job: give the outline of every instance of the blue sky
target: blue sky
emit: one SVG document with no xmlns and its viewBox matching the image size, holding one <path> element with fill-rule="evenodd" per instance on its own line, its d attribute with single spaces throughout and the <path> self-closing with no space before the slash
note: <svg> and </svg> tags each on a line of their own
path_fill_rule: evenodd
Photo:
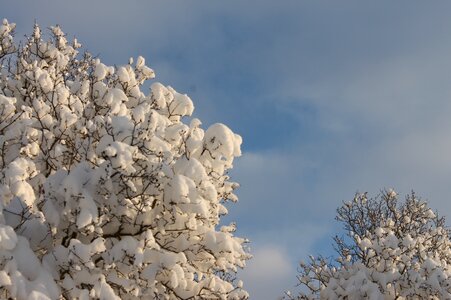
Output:
<svg viewBox="0 0 451 300">
<path fill-rule="evenodd" d="M 296 262 L 312 253 L 331 254 L 331 236 L 340 229 L 333 220 L 335 211 L 342 201 L 352 198 L 356 191 L 367 191 L 374 195 L 384 188 L 394 187 L 400 194 L 408 193 L 413 189 L 442 214 L 450 216 L 451 138 L 451 34 L 450 2 L 400 1 L 203 1 L 70 1 L 31 0 L 27 1 L 0 1 L 1 15 L 18 24 L 18 37 L 30 31 L 35 20 L 44 27 L 59 23 L 70 38 L 75 35 L 91 53 L 98 54 L 106 63 L 119 65 L 127 62 L 130 56 L 144 55 L 157 74 L 157 80 L 189 95 L 195 103 L 195 115 L 203 121 L 205 126 L 217 122 L 224 123 L 243 136 L 243 156 L 236 161 L 232 176 L 241 184 L 239 204 L 231 207 L 227 220 L 237 220 L 239 235 L 249 237 L 255 258 L 242 275 L 253 299 L 273 299 L 295 286 Z"/>
</svg>

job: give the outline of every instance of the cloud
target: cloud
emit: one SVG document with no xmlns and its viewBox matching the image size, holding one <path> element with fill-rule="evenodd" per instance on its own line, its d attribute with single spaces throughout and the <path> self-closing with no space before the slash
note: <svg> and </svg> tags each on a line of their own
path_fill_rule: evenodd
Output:
<svg viewBox="0 0 451 300">
<path fill-rule="evenodd" d="M 258 250 L 260 246 L 270 243 L 279 245 L 287 250 L 294 265 L 303 255 L 314 254 L 316 244 L 329 239 L 329 234 L 333 227 L 333 215 L 341 199 L 331 197 L 325 198 L 317 191 L 323 189 L 316 184 L 319 166 L 319 162 L 305 160 L 306 155 L 286 151 L 278 153 L 252 153 L 246 152 L 240 159 L 235 162 L 235 167 L 231 173 L 231 178 L 241 184 L 237 192 L 239 203 L 229 207 L 230 213 L 224 221 L 237 221 L 238 227 L 238 234 L 250 238 L 252 249 Z"/>
<path fill-rule="evenodd" d="M 256 251 L 254 255 L 253 259 L 249 264 L 247 269 L 243 273 L 243 277 L 250 277 L 256 279 L 260 282 L 267 281 L 272 281 L 274 277 L 283 277 L 293 269 L 287 257 L 286 253 L 278 247 L 276 246 L 265 246 Z"/>
<path fill-rule="evenodd" d="M 298 147 L 303 148 L 306 144 L 313 143 L 313 149 L 330 149 L 323 153 L 306 153 L 307 156 L 323 162 L 321 176 L 318 182 L 330 190 L 350 189 L 369 190 L 376 194 L 379 188 L 392 186 L 402 193 L 407 193 L 412 189 L 428 198 L 434 207 L 445 212 L 450 208 L 448 195 L 451 191 L 447 182 L 450 174 L 451 166 L 450 150 L 451 122 L 449 116 L 451 112 L 451 86 L 448 81 L 451 74 L 451 45 L 447 42 L 441 42 L 440 34 L 435 40 L 429 35 L 430 44 L 408 50 L 408 54 L 393 53 L 380 62 L 354 63 L 352 72 L 342 74 L 329 74 L 330 78 L 303 88 L 293 84 L 291 88 L 284 89 L 289 96 L 290 101 L 300 101 L 313 106 L 317 114 L 315 129 L 322 135 L 330 139 L 319 139 L 314 137 L 309 141 L 299 141 Z"/>
<path fill-rule="evenodd" d="M 251 297 L 250 299 L 259 300 L 263 300 L 276 299 L 282 296 L 287 287 L 293 284 L 295 280 L 295 271 L 286 252 L 278 246 L 274 245 L 266 245 L 261 247 L 255 252 L 252 260 L 248 262 L 247 267 L 239 274 L 245 284 L 245 288 L 250 293 Z"/>
<path fill-rule="evenodd" d="M 283 223 L 287 220 L 282 216 L 286 215 L 293 217 L 293 207 L 300 203 L 308 200 L 301 197 L 307 192 L 306 187 L 311 179 L 307 179 L 309 170 L 312 170 L 315 166 L 315 161 L 308 161 L 301 155 L 295 157 L 290 153 L 281 151 L 277 153 L 272 152 L 262 153 L 245 152 L 242 157 L 235 161 L 235 167 L 231 172 L 232 179 L 236 180 L 240 183 L 240 187 L 237 192 L 240 199 L 238 211 L 236 215 L 251 218 L 266 229 L 274 227 L 274 225 Z M 303 216 L 308 214 L 309 207 L 306 206 L 304 211 L 299 211 L 297 216 Z M 256 212 L 250 216 L 249 212 Z"/>
</svg>

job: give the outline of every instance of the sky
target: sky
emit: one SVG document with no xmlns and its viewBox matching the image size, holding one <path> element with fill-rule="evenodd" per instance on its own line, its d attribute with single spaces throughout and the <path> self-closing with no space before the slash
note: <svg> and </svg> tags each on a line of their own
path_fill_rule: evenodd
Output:
<svg viewBox="0 0 451 300">
<path fill-rule="evenodd" d="M 297 263 L 311 254 L 332 254 L 332 236 L 342 229 L 334 220 L 335 210 L 345 200 L 352 199 L 356 192 L 367 192 L 375 197 L 383 188 L 394 188 L 401 196 L 414 191 L 442 215 L 451 215 L 451 117 L 451 22 L 449 1 L 315 1 L 237 1 L 140 1 L 88 0 L 74 1 L 42 0 L 0 1 L 0 17 L 17 23 L 17 38 L 30 33 L 35 20 L 44 28 L 59 23 L 69 37 L 77 37 L 84 47 L 110 65 L 126 64 L 130 56 L 142 55 L 156 72 L 158 81 L 190 96 L 196 107 L 194 115 L 202 120 L 205 127 L 217 122 L 224 123 L 243 137 L 243 156 L 236 160 L 230 176 L 241 185 L 237 193 L 240 199 L 237 205 L 230 206 L 226 221 L 237 221 L 237 235 L 249 238 L 253 258 L 240 274 L 253 300 L 277 299 L 286 290 L 295 290 Z"/>
</svg>

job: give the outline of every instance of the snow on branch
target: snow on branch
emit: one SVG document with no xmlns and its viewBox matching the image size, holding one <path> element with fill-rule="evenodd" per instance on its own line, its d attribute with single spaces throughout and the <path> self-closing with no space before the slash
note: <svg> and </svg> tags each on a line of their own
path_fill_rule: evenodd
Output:
<svg viewBox="0 0 451 300">
<path fill-rule="evenodd" d="M 406 198 L 405 202 L 400 202 L 396 193 L 392 190 L 387 190 L 375 199 L 368 199 L 367 194 L 357 194 L 353 200 L 345 203 L 337 211 L 337 220 L 344 225 L 346 237 L 335 236 L 335 246 L 338 256 L 335 260 L 311 256 L 309 262 L 301 262 L 298 280 L 302 290 L 297 296 L 287 292 L 286 298 L 293 299 L 451 299 L 451 249 L 450 232 L 445 226 L 444 217 L 439 217 L 420 199 L 413 193 Z"/>
<path fill-rule="evenodd" d="M 227 172 L 233 165 L 233 158 L 240 155 L 241 138 L 224 125 L 216 124 L 204 131 L 198 119 L 192 119 L 188 125 L 182 121 L 193 113 L 193 101 L 187 96 L 154 81 L 148 94 L 142 91 L 143 84 L 156 76 L 142 56 L 122 66 L 107 66 L 87 52 L 81 53 L 78 41 L 69 42 L 59 26 L 50 27 L 50 39 L 44 39 L 39 26 L 35 25 L 33 34 L 20 44 L 14 42 L 14 25 L 3 19 L 0 32 L 0 297 L 24 299 L 96 298 L 104 299 L 247 299 L 248 295 L 235 275 L 238 268 L 243 268 L 250 257 L 245 246 L 247 240 L 235 236 L 228 226 L 218 229 L 221 216 L 227 214 L 225 202 L 237 200 L 233 190 L 239 185 L 230 181 Z"/>
</svg>

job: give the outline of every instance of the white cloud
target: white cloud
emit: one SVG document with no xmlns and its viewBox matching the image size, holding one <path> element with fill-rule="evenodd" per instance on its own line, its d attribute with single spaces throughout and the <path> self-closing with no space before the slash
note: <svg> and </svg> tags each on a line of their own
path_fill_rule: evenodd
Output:
<svg viewBox="0 0 451 300">
<path fill-rule="evenodd" d="M 245 288 L 250 292 L 252 300 L 265 300 L 276 299 L 283 295 L 284 291 L 295 281 L 295 271 L 285 250 L 276 245 L 265 245 L 255 251 L 253 259 L 249 261 L 247 267 L 239 274 L 245 283 Z"/>
<path fill-rule="evenodd" d="M 301 220 L 310 216 L 315 209 L 316 205 L 309 197 L 309 193 L 312 171 L 318 168 L 318 162 L 312 160 L 308 162 L 308 158 L 299 151 L 283 151 L 279 149 L 279 153 L 269 152 L 261 153 L 247 152 L 234 163 L 235 167 L 231 173 L 232 179 L 240 183 L 240 187 L 237 191 L 240 200 L 238 205 L 232 208 L 234 217 L 240 217 L 245 221 L 249 219 L 254 221 L 250 226 L 258 226 L 265 231 L 273 229 L 282 224 L 293 226 L 293 224 L 299 224 Z"/>
</svg>

